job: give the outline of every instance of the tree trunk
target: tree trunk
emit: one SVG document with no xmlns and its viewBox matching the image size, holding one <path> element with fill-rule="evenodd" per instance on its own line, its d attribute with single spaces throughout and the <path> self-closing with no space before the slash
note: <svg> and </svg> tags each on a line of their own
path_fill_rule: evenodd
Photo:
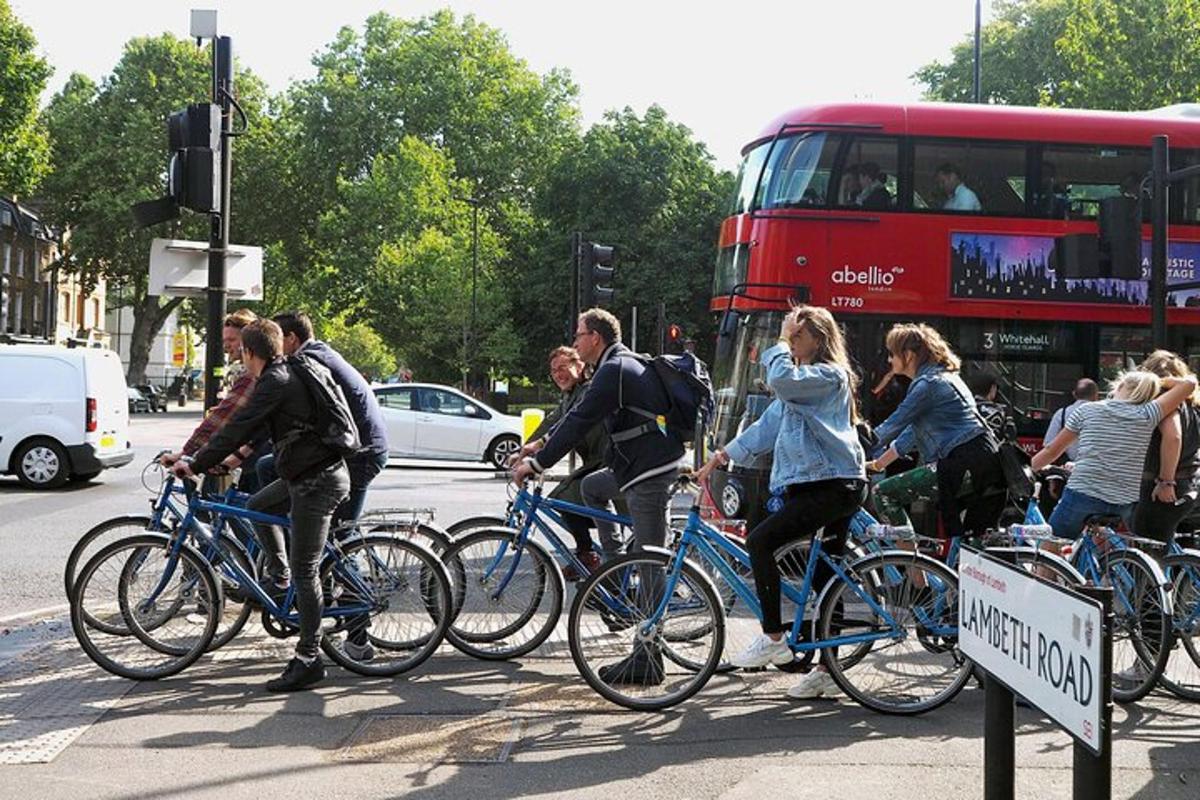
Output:
<svg viewBox="0 0 1200 800">
<path fill-rule="evenodd" d="M 184 298 L 175 297 L 162 304 L 159 297 L 142 294 L 140 298 L 136 298 L 131 304 L 133 310 L 134 322 L 129 341 L 129 355 L 130 359 L 126 382 L 130 385 L 146 383 L 145 375 L 154 340 L 173 311 L 182 303 Z"/>
</svg>

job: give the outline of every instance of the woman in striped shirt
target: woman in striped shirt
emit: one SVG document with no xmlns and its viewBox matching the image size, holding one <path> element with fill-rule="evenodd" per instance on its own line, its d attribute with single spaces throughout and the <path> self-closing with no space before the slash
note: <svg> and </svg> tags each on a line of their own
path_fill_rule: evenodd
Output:
<svg viewBox="0 0 1200 800">
<path fill-rule="evenodd" d="M 1063 494 L 1050 519 L 1055 536 L 1074 540 L 1079 537 L 1088 518 L 1095 515 L 1120 515 L 1131 526 L 1133 510 L 1139 497 L 1143 467 L 1148 446 L 1155 427 L 1197 389 L 1195 376 L 1160 378 L 1151 372 L 1129 371 L 1114 380 L 1108 399 L 1082 405 L 1069 414 L 1063 429 L 1050 444 L 1033 456 L 1032 465 L 1035 471 L 1051 464 L 1072 444 L 1078 442 L 1078 456 Z"/>
</svg>

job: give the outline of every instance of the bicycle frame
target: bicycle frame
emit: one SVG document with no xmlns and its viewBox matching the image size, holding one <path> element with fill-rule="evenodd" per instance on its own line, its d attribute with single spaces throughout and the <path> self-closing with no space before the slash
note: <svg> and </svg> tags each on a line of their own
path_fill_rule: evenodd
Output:
<svg viewBox="0 0 1200 800">
<path fill-rule="evenodd" d="M 798 591 L 786 582 L 781 584 L 781 593 L 798 606 L 788 638 L 788 644 L 795 651 L 801 652 L 843 645 L 850 645 L 892 638 L 897 627 L 896 620 L 852 579 L 838 561 L 821 550 L 821 540 L 819 536 L 812 538 L 803 580 Z M 839 580 L 849 585 L 856 595 L 885 622 L 889 629 L 873 633 L 849 634 L 828 639 L 807 641 L 800 639 L 800 632 L 804 623 L 804 611 L 811 593 L 818 559 L 824 562 L 833 572 L 830 582 Z M 745 551 L 729 542 L 700 519 L 698 506 L 692 506 L 679 544 L 672 558 L 664 591 L 656 609 L 642 627 L 640 634 L 648 637 L 667 610 L 689 553 L 694 550 L 711 566 L 718 570 L 732 589 L 754 612 L 758 619 L 762 620 L 762 610 L 756 594 L 720 555 L 718 551 L 731 555 L 741 564 L 749 566 L 749 556 Z"/>
</svg>

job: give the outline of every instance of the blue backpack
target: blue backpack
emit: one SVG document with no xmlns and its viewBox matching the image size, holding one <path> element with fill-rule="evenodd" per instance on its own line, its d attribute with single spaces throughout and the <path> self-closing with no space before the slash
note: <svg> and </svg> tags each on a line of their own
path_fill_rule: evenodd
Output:
<svg viewBox="0 0 1200 800">
<path fill-rule="evenodd" d="M 706 427 L 712 422 L 715 404 L 711 380 L 705 363 L 689 352 L 676 355 L 661 355 L 654 357 L 643 354 L 627 354 L 643 363 L 658 376 L 669 399 L 670 406 L 666 413 L 658 412 L 621 403 L 619 407 L 646 418 L 646 422 L 632 428 L 611 433 L 612 442 L 619 443 L 651 433 L 670 434 L 681 443 L 691 441 L 695 435 L 697 422 Z"/>
</svg>

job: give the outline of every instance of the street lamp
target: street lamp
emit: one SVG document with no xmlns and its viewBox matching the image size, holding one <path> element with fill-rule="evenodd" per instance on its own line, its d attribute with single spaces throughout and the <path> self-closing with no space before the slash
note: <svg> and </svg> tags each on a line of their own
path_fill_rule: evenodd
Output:
<svg viewBox="0 0 1200 800">
<path fill-rule="evenodd" d="M 477 329 L 477 288 L 478 266 L 478 215 L 481 201 L 476 197 L 459 197 L 454 198 L 470 205 L 472 209 L 472 268 L 471 291 L 471 314 L 469 322 L 464 321 L 463 338 L 463 352 L 464 356 L 463 373 L 463 390 L 468 392 L 471 361 L 471 351 L 469 347 L 468 330 L 473 338 Z"/>
</svg>

